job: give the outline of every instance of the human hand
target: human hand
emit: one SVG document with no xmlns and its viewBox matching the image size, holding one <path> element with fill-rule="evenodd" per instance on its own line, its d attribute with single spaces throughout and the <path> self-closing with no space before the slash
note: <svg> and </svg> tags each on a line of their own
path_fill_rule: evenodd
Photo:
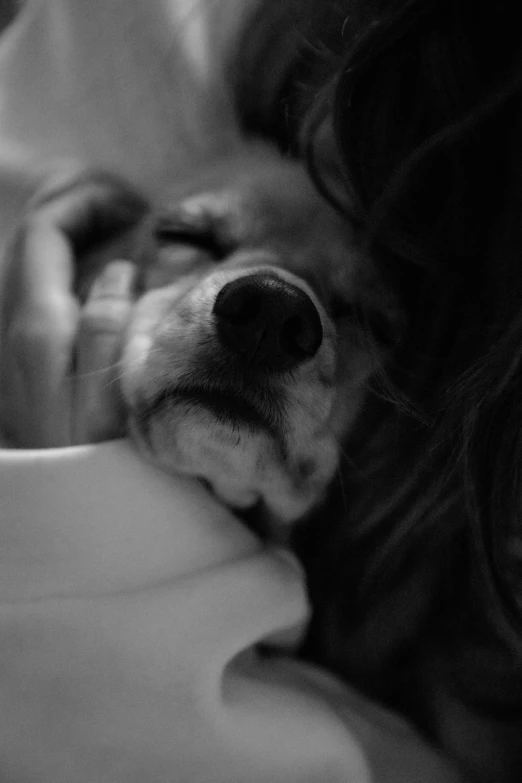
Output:
<svg viewBox="0 0 522 783">
<path fill-rule="evenodd" d="M 116 436 L 121 428 L 121 412 L 114 384 L 120 340 L 132 305 L 135 265 L 129 260 L 111 261 L 120 258 L 131 259 L 136 227 L 146 210 L 146 203 L 125 183 L 108 175 L 76 173 L 46 187 L 32 199 L 7 251 L 5 285 L 2 297 L 0 351 L 0 425 L 11 446 L 41 448 L 97 441 Z M 84 302 L 80 302 L 75 289 L 85 275 L 97 271 L 89 257 L 93 248 L 98 264 L 102 256 L 106 260 Z"/>
</svg>

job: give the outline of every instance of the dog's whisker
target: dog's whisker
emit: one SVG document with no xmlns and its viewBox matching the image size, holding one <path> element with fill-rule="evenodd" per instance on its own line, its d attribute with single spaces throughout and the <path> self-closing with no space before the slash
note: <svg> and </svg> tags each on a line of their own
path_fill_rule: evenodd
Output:
<svg viewBox="0 0 522 783">
<path fill-rule="evenodd" d="M 365 584 L 369 583 L 383 577 L 393 560 L 394 555 L 398 555 L 407 551 L 406 540 L 412 545 L 416 540 L 420 540 L 424 532 L 435 525 L 437 529 L 437 534 L 441 539 L 444 532 L 441 521 L 455 504 L 458 496 L 458 492 L 450 492 L 446 498 L 433 507 L 430 493 L 426 493 L 428 497 L 421 498 L 418 502 L 413 505 L 408 514 L 393 529 L 388 535 L 382 536 L 378 552 L 375 553 L 372 563 L 365 576 Z M 446 531 L 451 535 L 451 530 Z"/>
<path fill-rule="evenodd" d="M 339 464 L 336 469 L 336 473 L 338 478 L 338 482 L 341 496 L 342 503 L 342 507 L 344 514 L 348 513 L 348 500 L 345 488 L 345 478 L 340 466 Z"/>
<path fill-rule="evenodd" d="M 341 470 L 341 461 L 346 462 L 355 473 L 356 475 L 361 476 L 361 472 L 357 464 L 342 445 L 341 443 L 339 446 L 339 453 L 340 457 L 339 464 L 339 470 Z"/>
<path fill-rule="evenodd" d="M 120 367 L 121 369 L 121 363 L 118 359 L 118 361 L 106 366 L 102 367 L 86 372 L 79 373 L 75 374 L 76 380 L 83 380 L 96 377 L 101 376 L 116 369 Z M 111 383 L 115 380 L 111 377 L 110 381 Z M 119 380 L 121 378 L 121 374 L 118 377 Z"/>
</svg>

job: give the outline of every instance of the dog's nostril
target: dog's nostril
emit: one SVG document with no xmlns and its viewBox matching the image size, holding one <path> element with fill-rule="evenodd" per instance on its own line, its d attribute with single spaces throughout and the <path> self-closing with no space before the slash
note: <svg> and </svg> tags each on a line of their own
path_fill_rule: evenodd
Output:
<svg viewBox="0 0 522 783">
<path fill-rule="evenodd" d="M 242 277 L 225 285 L 217 295 L 213 310 L 218 335 L 222 343 L 249 364 L 275 371 L 288 370 L 314 356 L 322 343 L 322 327 L 319 313 L 309 296 L 298 287 L 283 280 L 274 274 L 267 272 Z"/>
<path fill-rule="evenodd" d="M 292 316 L 285 321 L 282 326 L 280 336 L 280 343 L 291 353 L 300 353 L 304 356 L 312 356 L 317 352 L 316 341 L 316 336 L 314 329 L 306 319 L 300 316 Z"/>
</svg>

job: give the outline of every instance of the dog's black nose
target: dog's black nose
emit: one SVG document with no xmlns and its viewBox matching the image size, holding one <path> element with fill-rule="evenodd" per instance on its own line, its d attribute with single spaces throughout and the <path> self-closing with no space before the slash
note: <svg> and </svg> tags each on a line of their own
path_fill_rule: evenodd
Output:
<svg viewBox="0 0 522 783">
<path fill-rule="evenodd" d="M 315 355 L 322 342 L 322 327 L 319 313 L 309 296 L 298 287 L 283 280 L 276 275 L 268 272 L 244 276 L 225 285 L 217 295 L 213 309 L 216 320 L 217 332 L 222 343 L 250 365 L 274 371 L 291 369 Z"/>
</svg>

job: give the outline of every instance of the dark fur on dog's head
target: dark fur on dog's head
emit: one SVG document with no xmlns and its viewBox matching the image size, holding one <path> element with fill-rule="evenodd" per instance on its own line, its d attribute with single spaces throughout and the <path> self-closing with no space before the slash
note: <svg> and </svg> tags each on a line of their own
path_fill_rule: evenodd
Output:
<svg viewBox="0 0 522 783">
<path fill-rule="evenodd" d="M 342 441 L 363 401 L 366 379 L 375 368 L 377 356 L 370 354 L 354 313 L 360 296 L 372 297 L 377 310 L 393 312 L 385 297 L 379 302 L 369 262 L 357 247 L 352 228 L 317 194 L 301 164 L 285 160 L 267 146 L 246 145 L 235 158 L 224 160 L 178 189 L 162 210 L 148 221 L 152 245 L 143 280 L 143 292 L 136 305 L 124 342 L 121 382 L 131 430 L 141 449 L 163 467 L 201 477 L 228 505 L 243 510 L 258 506 L 271 522 L 292 522 L 304 515 L 321 500 L 337 469 Z"/>
</svg>

